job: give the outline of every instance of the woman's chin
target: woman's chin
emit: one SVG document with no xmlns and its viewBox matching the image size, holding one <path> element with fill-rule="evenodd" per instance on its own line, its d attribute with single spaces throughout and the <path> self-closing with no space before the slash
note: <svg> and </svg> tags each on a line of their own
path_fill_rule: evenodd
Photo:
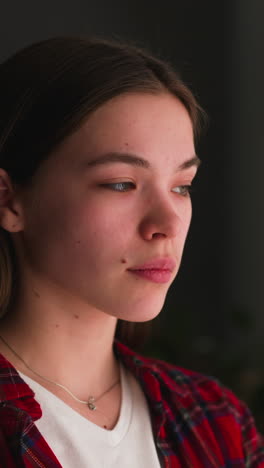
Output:
<svg viewBox="0 0 264 468">
<path fill-rule="evenodd" d="M 148 305 L 144 304 L 144 307 L 136 307 L 132 308 L 131 306 L 128 308 L 122 310 L 122 313 L 118 314 L 117 318 L 128 321 L 133 322 L 145 322 L 150 321 L 157 317 L 161 311 L 164 303 L 164 299 L 163 301 L 157 301 L 154 305 L 151 300 Z"/>
</svg>

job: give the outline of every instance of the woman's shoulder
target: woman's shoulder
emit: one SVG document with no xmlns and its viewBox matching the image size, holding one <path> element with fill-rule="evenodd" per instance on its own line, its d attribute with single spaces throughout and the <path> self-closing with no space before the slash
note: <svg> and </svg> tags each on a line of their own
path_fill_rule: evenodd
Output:
<svg viewBox="0 0 264 468">
<path fill-rule="evenodd" d="M 247 461 L 249 467 L 253 461 L 259 467 L 264 467 L 264 439 L 257 431 L 253 417 L 247 405 L 242 401 L 228 388 L 216 378 L 199 372 L 187 369 L 156 358 L 143 356 L 120 344 L 119 351 L 124 363 L 137 378 L 148 398 L 151 408 L 161 412 L 171 428 L 183 437 L 194 437 L 197 443 L 201 440 L 210 447 L 222 447 L 230 455 L 230 459 L 238 457 Z"/>
<path fill-rule="evenodd" d="M 172 393 L 176 393 L 180 396 L 182 400 L 187 400 L 191 397 L 202 405 L 215 410 L 218 406 L 218 410 L 227 408 L 239 422 L 242 415 L 248 416 L 250 412 L 245 403 L 229 388 L 215 376 L 205 374 L 201 372 L 176 365 L 163 360 L 151 357 L 147 358 L 143 357 L 143 361 L 146 365 Z"/>
<path fill-rule="evenodd" d="M 235 420 L 238 425 L 246 430 L 247 425 L 253 425 L 253 417 L 247 405 L 230 389 L 217 378 L 215 376 L 207 375 L 197 371 L 188 369 L 153 357 L 147 357 L 133 351 L 122 344 L 119 344 L 121 353 L 125 359 L 125 363 L 136 376 L 142 381 L 150 382 L 150 375 L 154 378 L 150 386 L 154 384 L 154 380 L 158 383 L 161 394 L 166 396 L 166 400 L 172 405 L 176 405 L 181 404 L 183 408 L 189 409 L 196 407 L 195 412 L 199 408 L 205 414 L 213 418 L 219 418 L 228 416 Z"/>
</svg>

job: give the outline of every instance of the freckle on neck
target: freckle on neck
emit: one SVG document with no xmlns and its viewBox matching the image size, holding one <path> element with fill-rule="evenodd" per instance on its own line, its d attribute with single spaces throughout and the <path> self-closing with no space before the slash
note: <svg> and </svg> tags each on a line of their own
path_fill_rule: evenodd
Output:
<svg viewBox="0 0 264 468">
<path fill-rule="evenodd" d="M 74 318 L 79 319 L 79 315 L 75 314 L 74 313 Z"/>
</svg>

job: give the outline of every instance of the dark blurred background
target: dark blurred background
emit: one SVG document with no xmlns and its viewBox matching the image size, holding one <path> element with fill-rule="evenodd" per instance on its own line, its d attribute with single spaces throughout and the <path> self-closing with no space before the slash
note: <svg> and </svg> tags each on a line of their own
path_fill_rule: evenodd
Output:
<svg viewBox="0 0 264 468">
<path fill-rule="evenodd" d="M 153 323 L 152 339 L 145 345 L 145 352 L 185 367 L 216 376 L 246 401 L 252 410 L 260 429 L 264 432 L 264 344 L 264 284 L 262 287 L 262 275 L 264 268 L 264 219 L 263 208 L 264 138 L 263 126 L 264 90 L 264 0 L 223 0 L 217 3 L 210 0 L 165 0 L 161 2 L 144 0 L 87 0 L 63 1 L 8 0 L 0 5 L 0 57 L 1 61 L 17 50 L 35 41 L 57 35 L 89 33 L 132 40 L 171 61 L 194 92 L 209 116 L 210 125 L 198 148 L 198 153 L 203 162 L 195 184 L 193 199 L 193 219 L 179 275 L 169 293 L 163 312 Z"/>
</svg>

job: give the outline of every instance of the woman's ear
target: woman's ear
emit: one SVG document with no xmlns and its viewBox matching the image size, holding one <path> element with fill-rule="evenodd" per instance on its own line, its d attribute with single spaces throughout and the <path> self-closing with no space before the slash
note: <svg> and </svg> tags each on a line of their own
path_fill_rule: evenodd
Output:
<svg viewBox="0 0 264 468">
<path fill-rule="evenodd" d="M 9 232 L 18 232 L 22 230 L 24 225 L 23 220 L 23 214 L 22 205 L 19 201 L 9 176 L 4 169 L 0 168 L 0 226 L 4 229 Z"/>
</svg>

